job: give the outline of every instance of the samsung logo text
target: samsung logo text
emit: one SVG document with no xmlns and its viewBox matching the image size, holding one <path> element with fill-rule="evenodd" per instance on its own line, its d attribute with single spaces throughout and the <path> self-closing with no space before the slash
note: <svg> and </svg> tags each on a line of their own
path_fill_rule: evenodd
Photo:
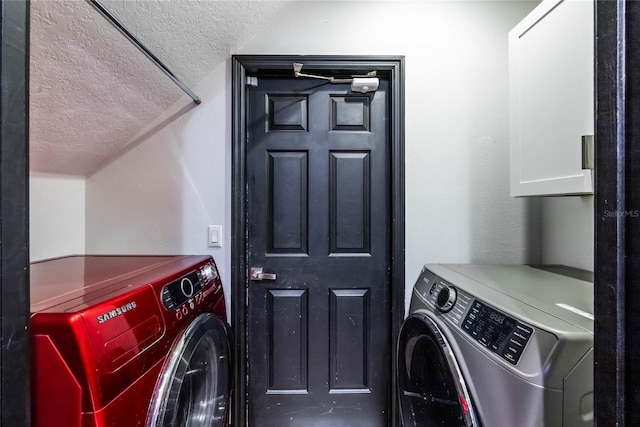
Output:
<svg viewBox="0 0 640 427">
<path fill-rule="evenodd" d="M 97 320 L 100 325 L 105 322 L 121 315 L 136 308 L 136 301 L 131 301 L 131 302 L 101 315 L 97 316 Z"/>
</svg>

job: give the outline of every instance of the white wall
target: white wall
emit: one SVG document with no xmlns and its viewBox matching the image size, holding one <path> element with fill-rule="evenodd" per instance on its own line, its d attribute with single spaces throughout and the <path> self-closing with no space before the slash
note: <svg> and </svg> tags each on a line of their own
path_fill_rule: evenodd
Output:
<svg viewBox="0 0 640 427">
<path fill-rule="evenodd" d="M 561 264 L 592 271 L 594 263 L 594 196 L 582 196 L 580 197 L 549 197 L 544 199 L 542 207 L 542 222 L 543 226 L 542 244 L 543 264 Z"/>
<path fill-rule="evenodd" d="M 83 177 L 43 174 L 30 174 L 30 216 L 29 220 L 30 228 L 30 259 L 33 261 L 65 255 L 85 253 L 85 181 Z"/>
<path fill-rule="evenodd" d="M 407 295 L 424 262 L 496 262 L 503 263 L 540 262 L 540 237 L 538 200 L 509 198 L 508 194 L 507 32 L 537 3 L 501 1 L 441 2 L 344 2 L 294 2 L 237 54 L 405 55 L 406 63 L 406 246 Z M 220 265 L 227 292 L 230 296 L 230 142 L 231 77 L 229 61 L 211 72 L 194 91 L 204 100 L 200 106 L 180 112 L 169 112 L 138 138 L 133 147 L 87 179 L 87 219 L 86 250 L 91 253 L 125 252 L 134 253 L 212 253 Z M 206 227 L 210 224 L 224 224 L 224 248 L 213 251 L 206 246 Z M 181 105 L 190 105 L 186 98 Z"/>
<path fill-rule="evenodd" d="M 87 225 L 86 244 L 88 253 L 167 254 L 211 254 L 216 259 L 229 298 L 229 281 L 230 183 L 230 97 L 227 88 L 229 71 L 225 65 L 217 68 L 199 85 L 192 88 L 204 101 L 197 107 L 187 98 L 166 113 L 136 139 L 130 148 L 99 171 L 87 178 Z M 223 248 L 209 248 L 207 242 L 207 225 L 224 225 Z"/>
</svg>

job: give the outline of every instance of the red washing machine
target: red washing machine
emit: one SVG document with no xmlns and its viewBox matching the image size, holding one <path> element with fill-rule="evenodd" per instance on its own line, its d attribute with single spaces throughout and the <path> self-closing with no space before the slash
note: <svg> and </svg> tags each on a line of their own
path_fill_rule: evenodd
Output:
<svg viewBox="0 0 640 427">
<path fill-rule="evenodd" d="M 31 263 L 32 394 L 32 421 L 36 427 L 65 427 L 196 426 L 219 427 L 228 426 L 231 383 L 230 344 L 222 286 L 214 260 L 208 256 L 71 256 Z"/>
</svg>

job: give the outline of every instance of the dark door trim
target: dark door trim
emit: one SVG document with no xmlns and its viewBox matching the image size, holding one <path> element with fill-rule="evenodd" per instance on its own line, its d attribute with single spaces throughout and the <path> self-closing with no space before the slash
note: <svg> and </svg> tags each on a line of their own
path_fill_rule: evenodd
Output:
<svg viewBox="0 0 640 427">
<path fill-rule="evenodd" d="M 405 308 L 405 256 L 404 155 L 404 56 L 310 56 L 238 55 L 232 57 L 232 210 L 231 255 L 232 318 L 235 342 L 233 426 L 246 426 L 246 377 L 247 371 L 246 326 L 246 294 L 245 285 L 247 281 L 247 180 L 245 140 L 246 130 L 246 96 L 245 85 L 247 75 L 284 75 L 293 76 L 292 62 L 303 62 L 306 71 L 313 70 L 328 73 L 343 74 L 345 70 L 362 73 L 375 70 L 389 78 L 391 84 L 390 107 L 391 122 L 390 126 L 391 156 L 391 251 L 392 318 L 391 333 L 394 359 L 390 368 L 395 370 L 395 341 L 403 321 Z M 397 420 L 395 372 L 391 371 L 392 382 L 393 420 Z"/>
<path fill-rule="evenodd" d="M 1 379 L 0 386 L 0 425 L 9 425 L 19 427 L 30 425 L 30 346 L 29 323 L 30 307 L 29 294 L 29 211 L 28 206 L 29 176 L 28 149 L 29 69 L 29 1 L 6 1 L 2 0 L 0 15 L 1 38 L 0 43 L 0 182 L 1 186 L 0 203 L 0 325 L 1 329 L 0 364 Z"/>
<path fill-rule="evenodd" d="M 640 395 L 636 386 L 640 381 L 640 365 L 637 359 L 640 352 L 640 317 L 638 308 L 640 304 L 640 72 L 640 2 L 626 0 L 596 1 L 596 120 L 595 251 L 595 419 L 598 426 L 634 425 L 640 424 Z"/>
</svg>

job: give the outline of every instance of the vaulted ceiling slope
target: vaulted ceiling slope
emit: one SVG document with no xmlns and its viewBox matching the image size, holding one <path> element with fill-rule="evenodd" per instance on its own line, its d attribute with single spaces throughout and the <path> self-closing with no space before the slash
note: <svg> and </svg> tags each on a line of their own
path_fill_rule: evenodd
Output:
<svg viewBox="0 0 640 427">
<path fill-rule="evenodd" d="M 31 0 L 30 91 L 30 171 L 84 176 L 89 175 L 120 151 L 159 115 L 183 96 L 189 104 L 190 98 L 85 0 Z M 180 79 L 191 89 L 207 74 L 243 45 L 285 5 L 286 1 L 226 0 L 100 0 L 101 4 L 110 12 Z"/>
</svg>

